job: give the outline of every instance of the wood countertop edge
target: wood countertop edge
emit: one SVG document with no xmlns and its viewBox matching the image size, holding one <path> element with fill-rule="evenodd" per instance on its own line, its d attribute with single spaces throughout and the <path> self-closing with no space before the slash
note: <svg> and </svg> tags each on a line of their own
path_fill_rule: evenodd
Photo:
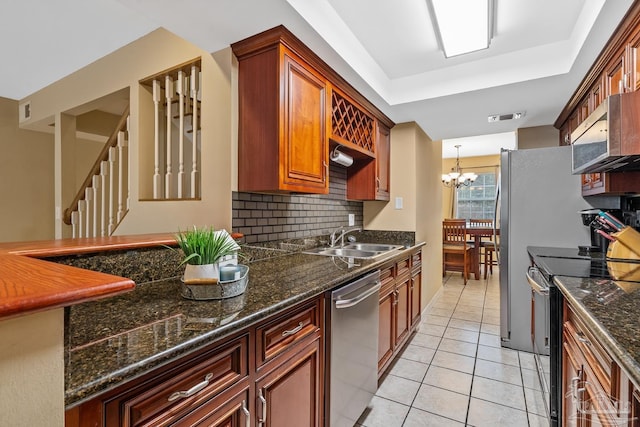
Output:
<svg viewBox="0 0 640 427">
<path fill-rule="evenodd" d="M 63 239 L 47 241 L 4 243 L 0 243 L 0 321 L 47 310 L 74 305 L 84 302 L 117 295 L 132 290 L 136 284 L 130 279 L 77 268 L 39 259 L 48 257 L 114 250 L 132 249 L 165 245 L 175 245 L 174 234 L 164 234 L 121 236 L 103 238 Z"/>
<path fill-rule="evenodd" d="M 165 245 L 170 246 L 176 246 L 175 234 L 165 233 L 160 234 L 153 234 L 118 236 L 95 238 L 60 239 L 54 240 L 24 242 L 0 243 L 0 254 L 4 254 L 22 255 L 37 258 L 41 258 L 97 252 L 104 251 L 133 249 Z"/>
</svg>

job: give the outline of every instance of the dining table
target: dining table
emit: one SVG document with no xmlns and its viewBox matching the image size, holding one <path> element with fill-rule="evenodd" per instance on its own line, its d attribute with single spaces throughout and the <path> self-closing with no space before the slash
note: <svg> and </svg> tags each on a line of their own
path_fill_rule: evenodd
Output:
<svg viewBox="0 0 640 427">
<path fill-rule="evenodd" d="M 479 281 L 480 277 L 480 254 L 481 243 L 483 238 L 489 239 L 493 239 L 494 233 L 497 237 L 500 233 L 499 227 L 494 230 L 493 225 L 467 225 L 466 231 L 468 236 L 473 237 L 474 246 L 473 244 L 474 266 L 474 278 Z"/>
</svg>

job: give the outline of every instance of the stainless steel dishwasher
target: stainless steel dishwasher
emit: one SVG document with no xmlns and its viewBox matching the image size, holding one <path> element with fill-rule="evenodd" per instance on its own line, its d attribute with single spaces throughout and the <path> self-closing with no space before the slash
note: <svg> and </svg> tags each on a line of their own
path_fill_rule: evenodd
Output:
<svg viewBox="0 0 640 427">
<path fill-rule="evenodd" d="M 366 407 L 377 390 L 377 372 L 380 272 L 374 271 L 331 292 L 330 371 L 330 427 L 353 426 Z"/>
</svg>

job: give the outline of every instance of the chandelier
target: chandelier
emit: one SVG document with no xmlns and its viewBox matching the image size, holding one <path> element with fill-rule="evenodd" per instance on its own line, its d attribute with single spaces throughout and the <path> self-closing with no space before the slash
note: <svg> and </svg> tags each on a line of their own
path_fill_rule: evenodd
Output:
<svg viewBox="0 0 640 427">
<path fill-rule="evenodd" d="M 457 152 L 456 163 L 455 168 L 452 168 L 448 174 L 442 174 L 442 180 L 443 184 L 447 187 L 453 187 L 458 188 L 463 185 L 468 186 L 477 179 L 478 175 L 472 172 L 468 172 L 462 173 L 459 163 L 459 151 L 460 145 L 455 145 Z"/>
</svg>

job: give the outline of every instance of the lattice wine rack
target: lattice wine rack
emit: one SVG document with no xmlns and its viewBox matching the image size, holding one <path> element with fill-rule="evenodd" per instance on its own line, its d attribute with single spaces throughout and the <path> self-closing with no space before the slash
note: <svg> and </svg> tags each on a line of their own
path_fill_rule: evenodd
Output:
<svg viewBox="0 0 640 427">
<path fill-rule="evenodd" d="M 337 137 L 360 148 L 360 151 L 375 153 L 375 133 L 374 120 L 362 110 L 355 105 L 335 90 L 332 90 L 332 137 Z"/>
</svg>

